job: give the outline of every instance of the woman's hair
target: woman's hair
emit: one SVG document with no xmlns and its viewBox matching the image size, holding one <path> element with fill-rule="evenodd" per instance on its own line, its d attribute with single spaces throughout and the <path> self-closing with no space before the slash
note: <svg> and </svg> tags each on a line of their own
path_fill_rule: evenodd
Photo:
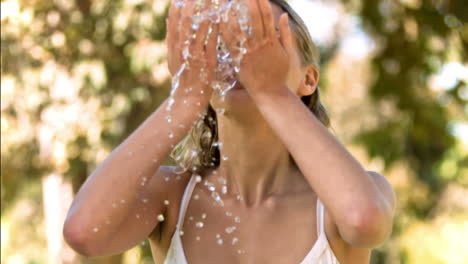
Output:
<svg viewBox="0 0 468 264">
<path fill-rule="evenodd" d="M 220 163 L 220 151 L 221 144 L 218 140 L 218 133 L 216 112 L 209 104 L 206 115 L 195 124 L 184 139 L 175 147 L 170 156 L 182 170 L 177 173 L 182 173 L 186 171 L 201 173 L 204 170 L 218 167 Z M 302 62 L 303 66 L 313 65 L 319 72 L 319 65 L 320 57 L 319 52 L 310 35 L 304 22 L 285 0 L 271 0 L 269 1 L 279 6 L 284 11 L 288 13 L 290 20 L 290 25 L 297 37 L 297 43 L 302 55 Z M 330 128 L 330 120 L 326 110 L 320 100 L 320 96 L 318 86 L 314 93 L 310 95 L 301 97 L 302 102 L 306 105 L 324 126 Z M 294 159 L 290 156 L 293 163 Z"/>
</svg>

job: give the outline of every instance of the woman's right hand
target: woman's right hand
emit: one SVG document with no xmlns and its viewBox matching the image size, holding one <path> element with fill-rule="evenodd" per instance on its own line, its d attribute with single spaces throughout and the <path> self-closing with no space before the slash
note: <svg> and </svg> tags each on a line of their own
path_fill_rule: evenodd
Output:
<svg viewBox="0 0 468 264">
<path fill-rule="evenodd" d="M 201 22 L 197 30 L 192 30 L 192 17 L 197 11 L 204 12 L 196 4 L 200 1 L 186 0 L 183 6 L 179 7 L 174 3 L 179 0 L 171 0 L 171 4 L 169 12 L 169 16 L 167 20 L 167 36 L 166 38 L 168 50 L 168 65 L 170 73 L 174 77 L 181 68 L 185 67 L 180 77 L 179 81 L 178 94 L 185 94 L 190 97 L 195 97 L 198 99 L 208 99 L 204 102 L 208 102 L 213 91 L 211 84 L 215 77 L 215 71 L 217 64 L 216 49 L 219 25 L 212 23 L 208 20 Z M 204 10 L 210 9 L 211 4 L 211 0 L 206 0 Z M 184 61 L 184 50 L 190 54 Z M 211 33 L 208 34 L 211 28 Z"/>
</svg>

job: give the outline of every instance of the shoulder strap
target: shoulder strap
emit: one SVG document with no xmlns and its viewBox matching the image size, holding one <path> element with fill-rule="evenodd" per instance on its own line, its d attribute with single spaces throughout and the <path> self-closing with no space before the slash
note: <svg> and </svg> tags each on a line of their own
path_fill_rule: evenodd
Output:
<svg viewBox="0 0 468 264">
<path fill-rule="evenodd" d="M 324 208 L 323 203 L 319 200 L 321 199 L 317 198 L 316 212 L 317 218 L 316 223 L 317 221 L 317 236 L 318 236 L 324 232 Z"/>
<path fill-rule="evenodd" d="M 189 201 L 193 191 L 196 184 L 195 176 L 193 174 L 184 192 L 181 203 L 179 211 L 179 214 L 176 228 L 181 230 L 186 210 L 188 206 Z"/>
</svg>

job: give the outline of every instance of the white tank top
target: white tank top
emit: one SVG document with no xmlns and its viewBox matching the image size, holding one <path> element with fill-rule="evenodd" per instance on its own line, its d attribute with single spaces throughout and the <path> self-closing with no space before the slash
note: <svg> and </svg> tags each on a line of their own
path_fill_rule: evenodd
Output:
<svg viewBox="0 0 468 264">
<path fill-rule="evenodd" d="M 317 198 L 317 208 L 316 212 L 317 218 L 317 227 L 318 239 L 312 248 L 305 257 L 299 264 L 340 264 L 329 245 L 324 228 L 324 207 L 321 201 Z M 165 259 L 164 264 L 188 264 L 184 251 L 180 235 L 180 229 L 182 226 L 186 210 L 192 193 L 196 184 L 195 177 L 192 177 L 189 182 L 185 190 L 182 200 L 179 213 L 176 229 L 174 233 Z"/>
</svg>

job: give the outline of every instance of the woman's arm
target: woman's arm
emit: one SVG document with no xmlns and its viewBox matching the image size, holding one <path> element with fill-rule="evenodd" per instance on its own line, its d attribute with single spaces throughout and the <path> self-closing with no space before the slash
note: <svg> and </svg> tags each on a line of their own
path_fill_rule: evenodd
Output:
<svg viewBox="0 0 468 264">
<path fill-rule="evenodd" d="M 293 44 L 294 40 L 290 27 L 287 12 L 281 15 L 278 23 L 280 34 L 279 38 L 275 29 L 272 8 L 268 0 L 248 0 L 253 35 L 247 41 L 247 52 L 242 59 L 239 76 L 240 80 L 266 120 L 288 149 L 311 186 L 329 210 L 343 240 L 356 247 L 375 247 L 384 241 L 391 233 L 395 204 L 395 195 L 389 183 L 382 177 L 371 176 L 347 150 L 328 131 L 314 115 L 288 87 L 288 72 L 295 69 L 290 66 L 296 52 Z M 229 48 L 235 51 L 237 35 L 242 32 L 232 24 L 233 31 L 229 31 L 227 25 L 222 24 L 221 33 Z"/>
<path fill-rule="evenodd" d="M 195 120 L 199 118 L 199 114 L 205 111 L 206 104 L 197 105 L 198 98 L 187 98 L 189 107 L 177 99 L 172 108 L 172 123 L 167 123 L 166 119 L 167 113 L 166 108 L 167 100 L 152 114 L 122 143 L 110 154 L 107 158 L 87 179 L 78 192 L 70 208 L 65 222 L 63 231 L 65 239 L 75 250 L 84 255 L 92 256 L 116 254 L 132 247 L 146 238 L 158 223 L 158 214 L 164 214 L 165 207 L 164 201 L 175 187 L 170 184 L 180 183 L 174 180 L 174 174 L 169 168 L 160 166 L 172 149 L 171 145 L 175 145 L 186 135 Z M 166 177 L 173 177 L 167 182 Z"/>
<path fill-rule="evenodd" d="M 181 189 L 179 185 L 170 187 L 165 178 L 174 175 L 169 170 L 159 168 L 174 147 L 187 133 L 201 114 L 205 114 L 213 90 L 209 85 L 215 76 L 216 62 L 216 38 L 212 37 L 205 43 L 205 37 L 200 37 L 191 41 L 188 47 L 190 54 L 184 66 L 190 65 L 190 69 L 178 73 L 176 83 L 181 86 L 171 92 L 172 98 L 166 101 L 152 114 L 122 143 L 106 159 L 88 178 L 79 191 L 72 204 L 65 223 L 63 232 L 66 240 L 77 251 L 87 256 L 107 255 L 121 252 L 131 247 L 148 236 L 158 223 L 158 216 L 164 213 L 164 200 L 168 198 L 171 191 Z M 195 3 L 187 2 L 183 8 L 176 7 L 173 0 L 169 12 L 167 34 L 168 57 L 171 73 L 182 65 L 181 53 L 188 37 L 196 32 L 190 32 Z M 197 34 L 206 37 L 210 27 L 209 20 L 201 22 Z M 219 27 L 212 24 L 212 35 L 217 36 Z M 202 82 L 199 77 L 203 68 L 206 78 Z M 169 105 L 171 110 L 167 111 Z"/>
<path fill-rule="evenodd" d="M 354 247 L 377 247 L 390 235 L 395 209 L 395 195 L 391 186 L 384 177 L 374 172 L 367 172 L 359 163 L 345 148 L 320 122 L 295 94 L 286 87 L 275 90 L 284 92 L 268 93 L 258 93 L 253 96 L 257 106 L 267 121 L 282 140 L 290 152 L 299 167 L 314 190 L 329 210 L 343 240 Z"/>
</svg>

